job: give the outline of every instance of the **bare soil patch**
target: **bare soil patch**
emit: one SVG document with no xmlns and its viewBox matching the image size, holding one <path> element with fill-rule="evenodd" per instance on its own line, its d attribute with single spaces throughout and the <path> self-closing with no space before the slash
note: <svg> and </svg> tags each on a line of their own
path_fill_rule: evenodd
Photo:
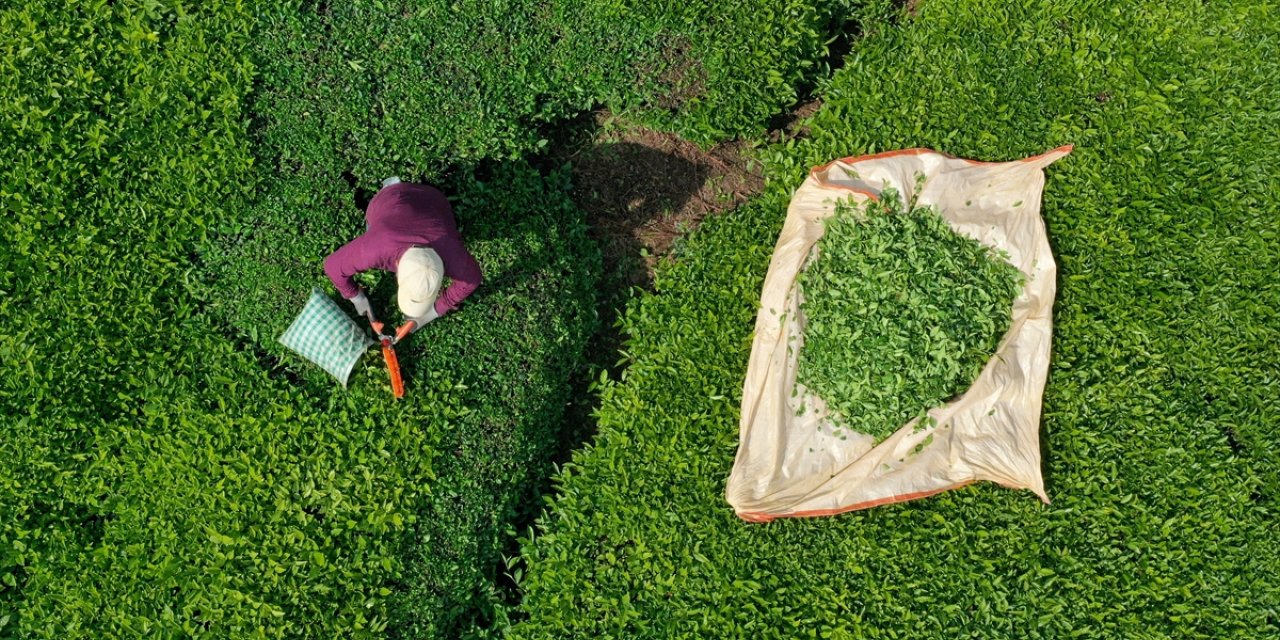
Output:
<svg viewBox="0 0 1280 640">
<path fill-rule="evenodd" d="M 670 253 L 674 240 L 695 228 L 707 216 L 739 205 L 763 190 L 764 182 L 757 164 L 750 158 L 751 142 L 729 141 L 705 149 L 676 135 L 616 122 L 608 111 L 593 113 L 578 140 L 565 143 L 553 153 L 557 161 L 569 163 L 574 177 L 573 199 L 583 210 L 604 255 L 606 274 L 617 274 L 621 289 L 650 286 L 654 266 Z M 820 106 L 814 100 L 775 122 L 775 128 L 765 139 L 775 141 L 789 135 L 804 135 L 794 130 L 796 123 L 812 114 Z"/>
</svg>

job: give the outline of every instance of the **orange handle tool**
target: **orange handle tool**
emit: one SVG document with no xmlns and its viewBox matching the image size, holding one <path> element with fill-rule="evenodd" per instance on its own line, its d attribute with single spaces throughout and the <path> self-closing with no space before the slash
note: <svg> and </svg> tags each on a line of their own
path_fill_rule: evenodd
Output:
<svg viewBox="0 0 1280 640">
<path fill-rule="evenodd" d="M 401 340 L 412 332 L 416 326 L 416 323 L 412 321 L 408 321 L 399 328 L 396 333 L 395 340 L 397 342 Z"/>
<path fill-rule="evenodd" d="M 396 398 L 402 398 L 404 395 L 404 386 L 396 354 L 392 346 L 392 340 L 388 337 L 382 337 L 381 342 L 383 355 L 389 370 L 391 384 L 393 393 Z"/>
</svg>

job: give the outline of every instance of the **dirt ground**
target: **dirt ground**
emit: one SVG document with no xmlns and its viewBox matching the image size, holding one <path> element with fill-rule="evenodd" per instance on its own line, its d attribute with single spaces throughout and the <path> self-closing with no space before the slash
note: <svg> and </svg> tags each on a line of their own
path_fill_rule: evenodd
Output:
<svg viewBox="0 0 1280 640">
<path fill-rule="evenodd" d="M 705 150 L 679 136 L 617 122 L 608 111 L 598 111 L 583 122 L 576 137 L 565 142 L 553 153 L 557 160 L 571 165 L 575 186 L 572 199 L 585 211 L 593 234 L 604 255 L 606 278 L 615 277 L 618 288 L 649 287 L 654 266 L 670 253 L 674 240 L 695 228 L 703 218 L 739 205 L 764 189 L 764 181 L 749 154 L 751 143 L 740 141 L 722 143 Z M 795 129 L 797 123 L 817 110 L 818 102 L 807 103 L 777 122 L 766 139 L 775 141 L 785 136 L 804 135 Z"/>
</svg>

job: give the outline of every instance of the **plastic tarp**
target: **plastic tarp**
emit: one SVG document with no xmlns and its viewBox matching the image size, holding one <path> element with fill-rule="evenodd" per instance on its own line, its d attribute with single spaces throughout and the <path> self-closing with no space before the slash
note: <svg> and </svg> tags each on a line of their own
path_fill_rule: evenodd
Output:
<svg viewBox="0 0 1280 640">
<path fill-rule="evenodd" d="M 1072 151 L 1068 146 L 1019 161 L 996 163 L 959 159 L 926 149 L 910 149 L 839 160 L 815 168 L 794 194 L 764 282 L 743 394 L 738 453 L 724 494 L 741 519 L 765 523 L 777 517 L 824 516 L 922 497 L 982 480 L 1031 491 L 1048 503 L 1040 470 L 1039 427 L 1043 391 L 1048 373 L 1056 269 L 1040 210 L 1045 167 Z M 1013 305 L 1011 326 L 975 381 L 960 397 L 927 412 L 934 425 L 918 430 L 914 419 L 877 444 L 869 434 L 853 434 L 840 439 L 822 400 L 796 384 L 798 349 L 788 349 L 788 342 L 803 345 L 804 324 L 796 279 L 824 230 L 823 219 L 833 213 L 837 201 L 865 202 L 891 187 L 906 200 L 916 197 L 918 206 L 932 205 L 955 231 L 1003 252 L 1028 278 Z"/>
</svg>

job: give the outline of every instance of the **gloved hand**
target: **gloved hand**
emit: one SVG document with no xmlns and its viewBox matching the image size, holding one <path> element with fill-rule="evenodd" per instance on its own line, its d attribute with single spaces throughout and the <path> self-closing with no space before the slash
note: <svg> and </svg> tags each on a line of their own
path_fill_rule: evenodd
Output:
<svg viewBox="0 0 1280 640">
<path fill-rule="evenodd" d="M 402 325 L 398 331 L 396 337 L 397 341 L 415 332 L 427 324 L 439 317 L 433 305 L 424 315 L 414 318 L 406 318 L 406 323 Z"/>
<path fill-rule="evenodd" d="M 362 290 L 354 297 L 349 299 L 355 308 L 358 314 L 367 317 L 371 323 L 376 321 L 369 301 L 364 291 Z"/>
<path fill-rule="evenodd" d="M 433 304 L 424 315 L 416 318 L 409 318 L 408 320 L 413 322 L 416 324 L 415 331 L 425 325 L 438 318 L 439 316 L 434 307 Z"/>
</svg>

